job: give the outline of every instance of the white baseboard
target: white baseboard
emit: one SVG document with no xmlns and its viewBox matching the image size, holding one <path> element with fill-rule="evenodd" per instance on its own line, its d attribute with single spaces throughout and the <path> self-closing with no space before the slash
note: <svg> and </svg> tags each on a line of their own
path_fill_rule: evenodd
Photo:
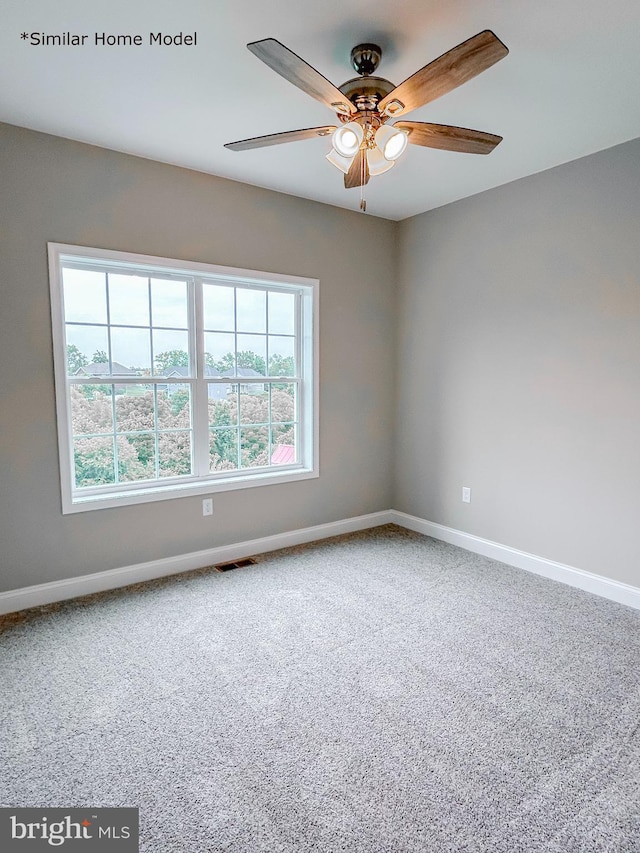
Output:
<svg viewBox="0 0 640 853">
<path fill-rule="evenodd" d="M 0 593 L 0 615 L 125 586 L 237 559 L 382 525 L 392 521 L 390 511 L 383 511 L 282 533 L 234 544 L 217 547 L 68 579 L 41 584 Z"/>
<path fill-rule="evenodd" d="M 640 610 L 640 588 L 629 585 L 540 557 L 479 537 L 395 510 L 387 510 L 246 541 L 63 580 L 46 583 L 0 593 L 0 614 L 8 613 L 133 584 L 220 563 L 391 523 L 463 548 L 467 550 L 507 564 L 581 589 Z"/>
<path fill-rule="evenodd" d="M 393 522 L 408 529 L 458 546 L 470 551 L 527 571 L 552 579 L 640 610 L 640 588 L 623 583 L 516 549 L 392 509 L 390 515 Z"/>
</svg>

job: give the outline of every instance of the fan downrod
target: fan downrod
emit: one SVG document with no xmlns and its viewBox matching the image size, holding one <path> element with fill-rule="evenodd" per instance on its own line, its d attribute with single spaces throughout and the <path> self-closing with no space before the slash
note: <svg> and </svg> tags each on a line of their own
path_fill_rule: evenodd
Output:
<svg viewBox="0 0 640 853">
<path fill-rule="evenodd" d="M 368 76 L 374 73 L 381 59 L 382 51 L 378 45 L 371 43 L 364 43 L 358 45 L 352 49 L 350 56 L 352 65 L 358 74 L 362 76 Z"/>
</svg>

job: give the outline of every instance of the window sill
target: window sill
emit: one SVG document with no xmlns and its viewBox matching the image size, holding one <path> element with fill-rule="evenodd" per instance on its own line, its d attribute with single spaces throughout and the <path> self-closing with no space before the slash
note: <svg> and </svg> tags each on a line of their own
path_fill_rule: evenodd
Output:
<svg viewBox="0 0 640 853">
<path fill-rule="evenodd" d="M 106 509 L 204 495 L 210 495 L 226 491 L 295 482 L 319 477 L 319 473 L 315 470 L 304 468 L 296 468 L 280 472 L 268 471 L 261 474 L 252 473 L 245 476 L 240 475 L 223 479 L 199 480 L 195 482 L 162 486 L 154 483 L 147 488 L 117 493 L 63 496 L 63 515 L 102 509 Z"/>
</svg>

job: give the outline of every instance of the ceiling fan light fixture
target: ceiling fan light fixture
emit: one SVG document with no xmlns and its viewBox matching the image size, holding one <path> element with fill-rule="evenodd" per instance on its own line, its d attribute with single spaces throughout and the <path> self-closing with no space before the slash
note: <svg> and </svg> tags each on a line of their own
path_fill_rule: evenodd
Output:
<svg viewBox="0 0 640 853">
<path fill-rule="evenodd" d="M 359 149 L 363 139 L 363 131 L 361 126 L 355 122 L 349 122 L 339 127 L 334 131 L 332 139 L 332 144 L 336 152 L 343 157 L 353 157 Z"/>
<path fill-rule="evenodd" d="M 376 131 L 375 138 L 375 142 L 386 160 L 394 161 L 400 157 L 406 148 L 408 140 L 408 134 L 389 125 L 383 125 Z"/>
<path fill-rule="evenodd" d="M 376 147 L 367 150 L 367 160 L 370 176 L 376 176 L 382 174 L 392 168 L 395 163 L 395 160 L 389 160 L 385 158 L 380 150 Z"/>
<path fill-rule="evenodd" d="M 353 160 L 353 157 L 345 157 L 339 154 L 335 150 L 331 150 L 326 156 L 326 159 L 344 173 L 347 174 Z"/>
<path fill-rule="evenodd" d="M 365 211 L 364 187 L 372 176 L 388 171 L 405 150 L 408 142 L 422 147 L 476 154 L 489 154 L 502 140 L 501 136 L 468 128 L 415 121 L 396 121 L 400 115 L 418 109 L 475 77 L 506 56 L 509 50 L 491 30 L 483 30 L 425 65 L 397 86 L 375 74 L 383 51 L 374 43 L 361 43 L 352 50 L 351 57 L 358 76 L 337 87 L 295 53 L 273 37 L 247 44 L 250 51 L 283 78 L 334 111 L 341 124 L 281 132 L 237 141 L 224 145 L 229 150 L 240 151 L 331 135 L 333 148 L 326 158 L 343 173 L 345 189 L 361 188 L 360 209 Z"/>
</svg>

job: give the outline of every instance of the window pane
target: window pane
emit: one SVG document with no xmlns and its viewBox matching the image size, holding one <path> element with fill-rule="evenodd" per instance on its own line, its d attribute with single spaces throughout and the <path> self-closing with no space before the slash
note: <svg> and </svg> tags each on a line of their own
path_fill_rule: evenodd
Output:
<svg viewBox="0 0 640 853">
<path fill-rule="evenodd" d="M 295 328 L 295 294 L 269 291 L 268 299 L 269 332 L 273 334 L 294 334 Z"/>
<path fill-rule="evenodd" d="M 240 428 L 240 436 L 241 468 L 249 468 L 265 466 L 269 464 L 268 429 L 267 425 L 259 427 Z"/>
<path fill-rule="evenodd" d="M 83 375 L 87 376 L 104 375 L 109 373 L 108 358 L 108 336 L 106 327 L 83 325 L 66 325 L 66 343 L 67 369 L 68 375 Z"/>
<path fill-rule="evenodd" d="M 115 479 L 113 437 L 95 437 L 74 439 L 74 452 L 75 484 L 77 488 L 96 486 L 115 483 Z"/>
<path fill-rule="evenodd" d="M 161 432 L 158 437 L 159 459 L 159 477 L 171 477 L 188 475 L 192 474 L 191 435 L 190 431 L 180 431 L 178 432 Z"/>
<path fill-rule="evenodd" d="M 188 331 L 174 331 L 153 329 L 152 333 L 154 357 L 154 374 L 161 375 L 191 376 L 189 361 L 189 348 Z"/>
<path fill-rule="evenodd" d="M 205 333 L 204 338 L 205 358 L 205 362 L 214 366 L 222 373 L 226 374 L 230 371 L 235 371 L 235 336 L 232 334 L 218 333 Z"/>
<path fill-rule="evenodd" d="M 294 358 L 295 350 L 295 341 L 293 337 L 275 336 L 269 336 L 268 342 L 269 348 L 269 375 L 274 376 L 287 376 L 292 377 L 296 375 Z"/>
<path fill-rule="evenodd" d="M 280 465 L 293 464 L 297 462 L 295 427 L 294 425 L 275 425 L 271 431 L 271 465 Z"/>
<path fill-rule="evenodd" d="M 155 279 L 151 279 L 152 313 L 153 325 L 181 329 L 188 329 L 188 313 L 187 284 L 183 281 L 178 281 Z"/>
<path fill-rule="evenodd" d="M 159 429 L 176 429 L 180 428 L 191 429 L 191 413 L 190 386 L 182 384 L 169 384 L 165 390 L 158 388 L 157 395 L 157 420 Z"/>
<path fill-rule="evenodd" d="M 110 323 L 115 324 L 149 326 L 149 294 L 147 277 L 110 273 L 108 277 L 109 287 L 109 311 Z"/>
<path fill-rule="evenodd" d="M 257 386 L 247 386 L 251 389 L 251 393 L 241 392 L 240 397 L 240 424 L 268 423 L 269 417 L 268 394 L 263 391 L 263 385 Z M 260 392 L 253 392 L 259 387 Z"/>
<path fill-rule="evenodd" d="M 273 424 L 271 434 L 273 450 L 279 445 L 290 445 L 295 446 L 296 424 Z"/>
<path fill-rule="evenodd" d="M 114 375 L 138 375 L 151 372 L 150 339 L 150 329 L 133 329 L 118 327 L 112 327 L 111 332 L 112 358 L 112 371 Z"/>
<path fill-rule="evenodd" d="M 257 335 L 237 334 L 237 368 L 239 376 L 262 376 L 266 375 L 266 336 L 262 335 Z"/>
<path fill-rule="evenodd" d="M 118 466 L 118 480 L 125 482 L 154 479 L 156 475 L 155 466 L 155 436 L 152 431 L 133 434 L 117 436 Z"/>
<path fill-rule="evenodd" d="M 230 386 L 226 383 L 208 383 L 208 394 L 209 404 L 211 405 L 212 401 L 227 401 L 228 395 L 230 392 Z"/>
<path fill-rule="evenodd" d="M 271 387 L 271 420 L 274 422 L 291 422 L 296 420 L 296 405 L 295 392 L 296 386 L 293 384 L 284 384 Z"/>
<path fill-rule="evenodd" d="M 66 322 L 95 323 L 107 323 L 106 298 L 106 278 L 105 273 L 73 269 L 63 269 L 64 312 Z"/>
<path fill-rule="evenodd" d="M 266 332 L 266 291 L 252 290 L 237 288 L 236 293 L 237 317 L 237 330 L 241 332 Z"/>
<path fill-rule="evenodd" d="M 155 408 L 153 387 L 146 385 L 136 385 L 123 386 L 117 393 L 115 402 L 116 416 L 116 429 L 118 433 L 155 429 Z"/>
<path fill-rule="evenodd" d="M 225 426 L 237 424 L 237 395 L 231 393 L 227 394 L 225 386 L 209 383 L 209 400 L 208 404 L 209 418 L 209 426 Z M 221 389 L 225 389 L 223 395 L 221 395 Z"/>
<path fill-rule="evenodd" d="M 70 389 L 72 427 L 74 435 L 84 435 L 113 432 L 113 418 L 112 403 L 113 385 L 73 385 Z"/>
<path fill-rule="evenodd" d="M 204 328 L 208 330 L 227 331 L 233 331 L 235 327 L 234 294 L 234 288 L 207 284 L 203 284 Z"/>
<path fill-rule="evenodd" d="M 238 433 L 237 429 L 227 428 L 219 428 L 210 431 L 210 471 L 231 470 L 237 469 L 238 440 Z"/>
</svg>

